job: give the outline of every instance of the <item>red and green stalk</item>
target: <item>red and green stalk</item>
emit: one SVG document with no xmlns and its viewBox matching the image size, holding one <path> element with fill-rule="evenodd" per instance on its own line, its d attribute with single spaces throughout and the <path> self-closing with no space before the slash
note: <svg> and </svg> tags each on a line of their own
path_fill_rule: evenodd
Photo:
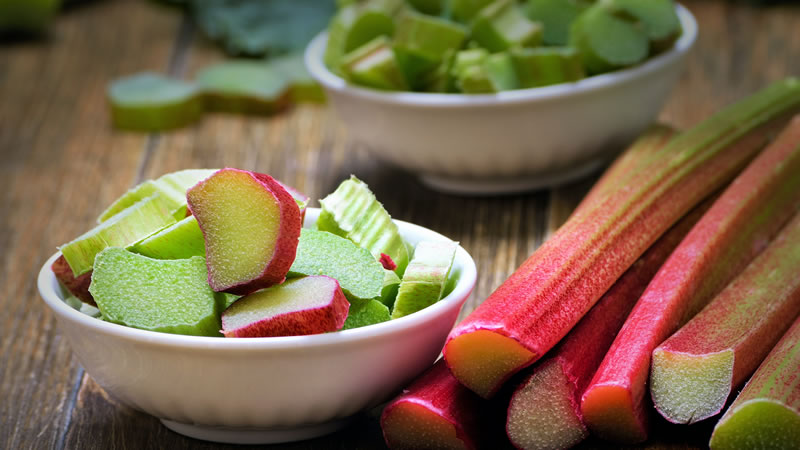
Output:
<svg viewBox="0 0 800 450">
<path fill-rule="evenodd" d="M 771 448 L 781 449 L 796 448 L 800 440 L 800 316 L 770 353 L 738 396 L 714 428 L 709 445 L 712 450 Z"/>
<path fill-rule="evenodd" d="M 670 227 L 703 199 L 734 177 L 761 149 L 774 130 L 788 120 L 788 114 L 800 108 L 800 81 L 789 79 L 777 83 L 717 114 L 702 124 L 672 140 L 631 175 L 628 182 L 607 194 L 597 206 L 567 222 L 470 315 L 451 332 L 444 350 L 445 359 L 450 369 L 460 382 L 483 397 L 491 397 L 510 376 L 535 362 L 564 336 L 630 266 Z"/>
<path fill-rule="evenodd" d="M 581 406 L 585 421 L 593 432 L 606 439 L 625 442 L 641 442 L 647 438 L 648 409 L 645 396 L 652 350 L 707 304 L 765 248 L 800 205 L 800 182 L 792 146 L 782 139 L 772 145 L 750 164 L 731 184 L 668 259 L 651 282 L 629 316 L 583 396 Z"/>
</svg>

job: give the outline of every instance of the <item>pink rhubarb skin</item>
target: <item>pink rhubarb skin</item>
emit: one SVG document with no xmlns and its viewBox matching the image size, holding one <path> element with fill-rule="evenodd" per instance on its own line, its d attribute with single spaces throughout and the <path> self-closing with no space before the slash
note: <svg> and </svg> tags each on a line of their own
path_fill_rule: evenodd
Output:
<svg viewBox="0 0 800 450">
<path fill-rule="evenodd" d="M 796 158 L 792 156 L 795 147 L 784 138 L 771 145 L 738 176 L 664 264 L 637 303 L 608 352 L 582 399 L 582 413 L 591 431 L 606 439 L 624 442 L 641 442 L 647 438 L 648 411 L 645 395 L 652 350 L 702 308 L 759 254 L 800 206 L 800 180 Z"/>
<path fill-rule="evenodd" d="M 731 392 L 750 376 L 800 312 L 800 219 L 799 213 L 780 233 L 768 247 L 702 311 L 652 352 L 651 393 L 655 405 L 660 414 L 673 423 L 693 423 L 717 415 L 723 408 Z M 800 118 L 796 123 L 796 153 L 800 154 Z M 800 175 L 800 163 L 795 172 Z"/>
<path fill-rule="evenodd" d="M 580 410 L 580 398 L 628 314 L 660 266 L 712 204 L 715 196 L 697 206 L 669 230 L 637 261 L 625 272 L 597 303 L 556 347 L 548 353 L 548 357 L 537 364 L 512 395 L 508 410 L 506 426 L 507 435 L 515 447 L 522 449 L 568 448 L 574 446 L 588 435 Z"/>
<path fill-rule="evenodd" d="M 450 333 L 444 351 L 444 356 L 449 368 L 460 382 L 483 397 L 490 398 L 510 376 L 533 363 L 557 343 L 655 240 L 699 202 L 731 179 L 760 151 L 769 135 L 788 120 L 787 112 L 797 110 L 800 97 L 800 82 L 790 79 L 776 84 L 722 112 L 700 125 L 674 139 L 634 173 L 626 184 L 609 192 L 597 206 L 569 220 L 493 293 Z"/>
<path fill-rule="evenodd" d="M 83 302 L 95 307 L 97 306 L 91 294 L 88 289 L 91 282 L 91 276 L 92 272 L 90 271 L 79 276 L 75 277 L 71 268 L 62 254 L 54 262 L 51 267 L 54 274 L 59 281 L 70 293 Z"/>
<path fill-rule="evenodd" d="M 230 172 L 247 175 L 257 181 L 266 192 L 274 197 L 278 203 L 280 210 L 280 227 L 271 260 L 264 265 L 263 272 L 255 279 L 243 281 L 233 286 L 218 286 L 213 277 L 214 266 L 209 253 L 207 253 L 207 263 L 209 271 L 209 284 L 216 292 L 225 292 L 238 295 L 245 295 L 266 287 L 283 282 L 294 260 L 302 222 L 299 207 L 294 199 L 279 182 L 268 175 L 259 173 L 230 168 L 225 168 L 216 172 L 187 191 L 187 202 L 189 211 L 198 219 L 198 223 L 205 238 L 206 232 L 203 228 L 202 216 L 193 204 L 191 192 L 196 189 L 200 188 L 211 178 L 223 172 Z"/>
<path fill-rule="evenodd" d="M 398 449 L 438 448 L 453 449 L 476 449 L 480 447 L 482 426 L 479 414 L 483 407 L 481 399 L 471 391 L 460 385 L 447 368 L 443 360 L 439 360 L 435 365 L 419 378 L 397 398 L 393 400 L 384 408 L 381 418 L 381 426 L 385 440 L 389 448 Z"/>
<path fill-rule="evenodd" d="M 789 448 L 796 448 L 800 440 L 800 316 L 770 353 L 714 428 L 709 445 L 712 450 L 772 448 L 776 449 Z"/>
<path fill-rule="evenodd" d="M 301 220 L 301 224 L 303 223 L 308 203 L 310 202 L 310 197 L 294 188 L 288 185 L 277 180 L 274 180 L 279 184 L 298 202 L 298 206 L 300 211 Z M 299 204 L 302 203 L 302 206 Z"/>
</svg>

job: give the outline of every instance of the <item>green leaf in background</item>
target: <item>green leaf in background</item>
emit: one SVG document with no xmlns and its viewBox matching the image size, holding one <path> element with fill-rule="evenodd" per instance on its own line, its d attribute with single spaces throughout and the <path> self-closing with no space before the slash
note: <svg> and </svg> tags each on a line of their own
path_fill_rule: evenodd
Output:
<svg viewBox="0 0 800 450">
<path fill-rule="evenodd" d="M 255 57 L 273 53 L 286 53 L 294 51 L 302 51 L 310 40 L 319 32 L 325 28 L 336 9 L 336 2 L 332 0 L 192 0 L 190 5 L 196 22 L 203 32 L 211 39 L 219 42 L 229 54 Z"/>
</svg>

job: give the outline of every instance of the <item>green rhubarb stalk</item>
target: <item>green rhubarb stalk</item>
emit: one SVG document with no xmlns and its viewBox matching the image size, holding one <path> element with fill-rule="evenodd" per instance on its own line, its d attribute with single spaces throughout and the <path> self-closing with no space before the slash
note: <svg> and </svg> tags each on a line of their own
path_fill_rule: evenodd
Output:
<svg viewBox="0 0 800 450">
<path fill-rule="evenodd" d="M 348 5 L 339 10 L 331 21 L 326 49 L 324 56 L 325 65 L 334 72 L 338 72 L 343 58 L 347 54 L 379 36 L 391 36 L 394 32 L 394 25 L 393 16 L 395 12 L 392 8 L 385 9 L 371 5 Z"/>
<path fill-rule="evenodd" d="M 673 253 L 647 288 L 615 340 L 582 399 L 582 411 L 591 430 L 608 439 L 629 442 L 643 441 L 647 436 L 648 412 L 645 396 L 652 352 L 656 347 L 707 304 L 761 252 L 800 206 L 800 155 L 790 136 L 772 144 L 751 163 L 730 185 L 715 204 Z"/>
<path fill-rule="evenodd" d="M 395 53 L 391 47 L 389 39 L 384 36 L 380 36 L 345 55 L 342 61 L 341 70 L 345 77 L 354 83 L 378 89 L 389 90 L 408 90 L 408 83 L 398 63 Z"/>
<path fill-rule="evenodd" d="M 600 204 L 586 213 L 568 221 L 493 293 L 451 332 L 444 350 L 445 359 L 456 377 L 466 386 L 485 397 L 492 396 L 507 378 L 537 360 L 561 339 L 628 268 L 657 238 L 700 201 L 728 182 L 760 151 L 769 135 L 786 122 L 788 113 L 800 109 L 800 81 L 788 78 L 771 86 L 732 107 L 723 110 L 703 124 L 685 133 L 651 156 L 631 177 L 629 182 L 608 194 Z"/>
<path fill-rule="evenodd" d="M 457 51 L 463 44 L 467 37 L 468 32 L 463 26 L 440 18 L 408 12 L 403 14 L 398 20 L 393 46 L 397 59 L 406 79 L 412 84 L 412 88 L 421 89 L 427 74 L 433 71 L 443 61 L 449 52 Z"/>
<path fill-rule="evenodd" d="M 159 131 L 182 127 L 198 120 L 203 112 L 203 104 L 199 90 L 194 84 L 164 77 L 158 74 L 145 72 L 116 80 L 110 84 L 107 95 L 111 111 L 112 123 L 116 128 L 140 131 Z"/>
<path fill-rule="evenodd" d="M 770 353 L 714 428 L 709 445 L 712 450 L 741 449 L 761 449 L 765 448 L 784 449 L 794 448 L 800 441 L 800 365 L 800 316 Z"/>
<path fill-rule="evenodd" d="M 515 46 L 532 47 L 539 45 L 542 38 L 542 28 L 540 24 L 531 21 L 523 14 L 514 0 L 498 0 L 481 10 L 473 20 L 471 38 L 478 42 L 481 46 L 492 52 L 500 52 Z"/>
<path fill-rule="evenodd" d="M 584 78 L 585 74 L 579 54 L 575 49 L 568 47 L 544 47 L 540 48 L 517 48 L 511 50 L 511 56 L 519 81 L 520 87 L 525 88 L 544 86 L 574 81 Z"/>
<path fill-rule="evenodd" d="M 797 274 L 800 263 L 800 215 L 797 215 L 764 251 L 705 308 L 695 317 L 653 351 L 650 390 L 657 411 L 670 422 L 691 424 L 709 418 L 721 412 L 730 394 L 749 377 L 792 323 L 794 317 L 800 314 L 800 278 Z M 794 147 L 800 155 L 800 139 Z M 794 169 L 800 174 L 800 166 Z"/>
</svg>

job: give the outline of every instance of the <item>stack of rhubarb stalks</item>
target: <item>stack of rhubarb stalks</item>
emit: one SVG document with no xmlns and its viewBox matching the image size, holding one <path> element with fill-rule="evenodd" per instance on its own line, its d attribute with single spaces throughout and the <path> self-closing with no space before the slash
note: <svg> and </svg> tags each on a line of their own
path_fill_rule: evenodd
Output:
<svg viewBox="0 0 800 450">
<path fill-rule="evenodd" d="M 385 407 L 380 423 L 390 448 L 496 448 L 504 432 L 516 448 L 568 448 L 591 434 L 620 444 L 645 442 L 654 410 L 672 423 L 689 424 L 718 417 L 728 403 L 735 398 L 713 430 L 711 448 L 789 448 L 800 443 L 800 125 L 800 91 L 800 80 L 787 78 L 723 110 L 692 129 L 679 134 L 663 127 L 654 127 L 619 157 L 565 224 L 475 310 L 449 334 L 442 360 Z"/>
</svg>

